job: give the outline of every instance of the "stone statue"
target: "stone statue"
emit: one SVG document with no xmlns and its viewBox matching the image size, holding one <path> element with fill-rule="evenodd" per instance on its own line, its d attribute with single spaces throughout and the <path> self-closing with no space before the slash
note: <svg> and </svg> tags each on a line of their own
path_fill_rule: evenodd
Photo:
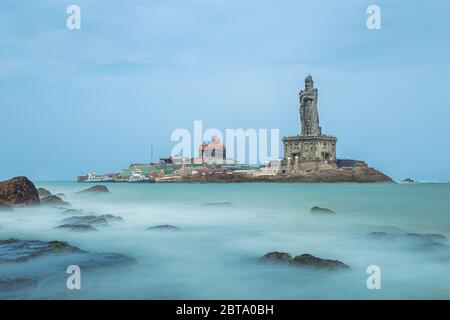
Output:
<svg viewBox="0 0 450 320">
<path fill-rule="evenodd" d="M 300 91 L 300 107 L 301 129 L 301 135 L 314 136 L 321 136 L 321 129 L 319 125 L 319 119 L 317 107 L 318 91 L 314 86 L 314 82 L 310 74 L 305 79 L 305 89 Z"/>
</svg>

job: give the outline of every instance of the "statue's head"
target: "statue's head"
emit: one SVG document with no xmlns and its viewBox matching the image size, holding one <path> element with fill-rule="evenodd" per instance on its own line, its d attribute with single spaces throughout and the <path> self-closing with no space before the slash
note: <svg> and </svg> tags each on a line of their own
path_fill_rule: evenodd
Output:
<svg viewBox="0 0 450 320">
<path fill-rule="evenodd" d="M 309 88 L 313 87 L 314 83 L 314 82 L 311 75 L 307 74 L 309 75 L 305 78 L 305 88 Z"/>
</svg>

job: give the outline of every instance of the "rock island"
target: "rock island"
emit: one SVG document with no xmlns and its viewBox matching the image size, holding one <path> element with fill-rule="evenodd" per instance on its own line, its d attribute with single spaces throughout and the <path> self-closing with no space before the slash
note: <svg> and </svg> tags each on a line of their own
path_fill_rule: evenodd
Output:
<svg viewBox="0 0 450 320">
<path fill-rule="evenodd" d="M 391 178 L 379 171 L 370 167 L 363 160 L 347 159 L 340 159 L 336 158 L 337 139 L 335 136 L 323 134 L 319 122 L 318 103 L 318 89 L 314 87 L 314 80 L 309 74 L 305 79 L 305 87 L 299 94 L 300 135 L 289 136 L 283 137 L 284 156 L 280 159 L 267 162 L 263 165 L 257 167 L 248 165 L 238 164 L 231 159 L 226 159 L 226 147 L 214 136 L 210 144 L 202 144 L 199 149 L 200 157 L 194 160 L 178 157 L 161 158 L 160 163 L 140 164 L 132 164 L 120 173 L 101 176 L 90 175 L 78 177 L 78 181 L 83 182 L 144 182 L 155 182 L 159 183 L 170 182 L 362 182 L 394 182 Z"/>
</svg>

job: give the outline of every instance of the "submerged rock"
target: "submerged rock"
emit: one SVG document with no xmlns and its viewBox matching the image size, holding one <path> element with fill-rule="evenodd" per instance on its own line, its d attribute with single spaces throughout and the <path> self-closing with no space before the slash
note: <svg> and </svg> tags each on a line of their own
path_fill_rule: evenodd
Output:
<svg viewBox="0 0 450 320">
<path fill-rule="evenodd" d="M 21 240 L 12 238 L 7 240 L 0 240 L 0 263 L 13 262 L 23 262 L 33 258 L 51 254 L 74 253 L 82 253 L 82 250 L 63 241 L 52 241 L 28 240 Z"/>
<path fill-rule="evenodd" d="M 65 210 L 61 213 L 68 214 L 83 214 L 84 212 L 83 210 L 79 209 L 63 209 Z"/>
<path fill-rule="evenodd" d="M 125 263 L 134 262 L 134 259 L 118 253 L 90 253 L 63 241 L 51 241 L 29 240 L 10 239 L 6 240 L 0 240 L 0 263 L 24 263 L 32 259 L 35 259 L 47 256 L 60 255 L 74 255 L 73 262 L 81 267 L 83 266 L 90 267 L 101 267 Z"/>
<path fill-rule="evenodd" d="M 294 257 L 293 261 L 294 265 L 311 267 L 321 269 L 337 270 L 340 269 L 350 269 L 350 267 L 344 263 L 338 260 L 323 259 L 318 257 L 316 257 L 310 254 L 304 254 Z"/>
<path fill-rule="evenodd" d="M 115 266 L 122 266 L 137 262 L 135 259 L 122 254 L 116 253 L 94 253 L 92 258 L 79 263 L 80 269 L 92 269 L 108 267 Z"/>
<path fill-rule="evenodd" d="M 269 252 L 259 259 L 263 262 L 276 263 L 292 263 L 293 261 L 292 255 L 290 253 L 284 252 Z"/>
<path fill-rule="evenodd" d="M 408 233 L 390 233 L 382 231 L 374 231 L 376 232 L 371 232 L 366 235 L 373 236 L 375 236 L 389 238 L 405 239 L 421 241 L 447 241 L 447 237 L 443 235 L 439 234 L 425 234 L 406 232 Z"/>
<path fill-rule="evenodd" d="M 310 209 L 311 214 L 312 213 L 329 214 L 335 214 L 336 212 L 328 208 L 323 208 L 316 206 L 315 206 Z"/>
<path fill-rule="evenodd" d="M 64 224 L 57 227 L 55 228 L 60 229 L 67 229 L 71 231 L 78 232 L 82 232 L 99 231 L 96 228 L 88 224 Z"/>
<path fill-rule="evenodd" d="M 388 234 L 385 232 L 375 231 L 377 232 L 372 232 L 368 233 L 369 236 L 378 237 L 386 237 Z"/>
<path fill-rule="evenodd" d="M 40 199 L 42 205 L 56 206 L 63 207 L 67 206 L 71 206 L 71 204 L 63 200 L 59 197 L 55 195 L 51 195 Z"/>
<path fill-rule="evenodd" d="M 232 205 L 232 203 L 228 202 L 210 202 L 212 203 L 207 203 L 203 204 L 203 206 L 210 207 L 231 207 Z"/>
<path fill-rule="evenodd" d="M 0 291 L 11 291 L 29 287 L 32 286 L 36 286 L 38 280 L 34 278 L 30 277 L 21 277 L 17 278 L 0 278 Z"/>
<path fill-rule="evenodd" d="M 110 192 L 108 188 L 106 186 L 102 185 L 96 185 L 94 186 L 78 192 L 76 193 L 81 194 L 94 193 L 92 194 L 101 193 L 108 193 Z"/>
<path fill-rule="evenodd" d="M 61 198 L 63 198 L 67 196 L 63 193 L 57 193 L 56 195 L 60 197 Z"/>
<path fill-rule="evenodd" d="M 148 227 L 146 230 L 151 230 L 172 231 L 177 231 L 181 229 L 175 226 L 166 224 L 167 225 L 157 225 Z"/>
<path fill-rule="evenodd" d="M 404 230 L 396 226 L 386 225 L 382 226 L 378 226 L 375 228 L 379 229 L 377 230 L 385 233 L 404 233 Z"/>
<path fill-rule="evenodd" d="M 310 267 L 318 269 L 336 270 L 341 269 L 350 269 L 350 267 L 342 262 L 338 260 L 332 260 L 319 258 L 314 256 L 310 254 L 304 254 L 297 256 L 293 258 L 291 254 L 286 252 L 269 252 L 259 259 L 263 262 L 287 264 L 297 266 Z"/>
<path fill-rule="evenodd" d="M 435 250 L 444 249 L 448 249 L 450 248 L 446 245 L 442 243 L 448 240 L 444 235 L 438 234 L 431 234 L 409 233 L 393 233 L 381 232 L 377 231 L 368 233 L 367 235 L 375 238 L 387 240 L 392 241 L 402 241 L 406 244 L 410 245 L 414 249 L 424 250 L 427 251 L 437 249 Z"/>
<path fill-rule="evenodd" d="M 78 216 L 74 216 L 61 220 L 62 223 L 69 224 L 83 224 L 101 226 L 109 226 L 109 222 L 116 221 L 123 221 L 123 217 L 116 216 L 109 214 L 105 214 L 107 215 L 103 215 L 95 216 L 97 215 Z"/>
<path fill-rule="evenodd" d="M 37 188 L 38 196 L 41 198 L 47 197 L 51 195 L 52 195 L 52 193 L 46 189 L 41 187 L 39 188 Z"/>
<path fill-rule="evenodd" d="M 29 240 L 10 239 L 8 240 L 0 240 L 0 299 L 19 298 L 24 298 L 21 294 L 21 289 L 29 290 L 29 287 L 39 282 L 53 281 L 58 278 L 61 283 L 65 283 L 66 278 L 64 272 L 69 265 L 77 265 L 84 272 L 101 268 L 112 267 L 123 267 L 132 263 L 137 262 L 133 258 L 117 253 L 88 252 L 61 241 L 51 241 Z"/>
<path fill-rule="evenodd" d="M 435 241 L 447 241 L 447 237 L 443 236 L 445 235 L 437 234 L 428 234 L 410 233 L 406 233 L 405 236 L 413 238 L 428 241 L 426 240 Z"/>
<path fill-rule="evenodd" d="M 34 185 L 30 180 L 25 177 L 16 177 L 6 181 L 0 182 L 0 203 L 3 207 L 14 206 L 20 206 L 22 207 L 27 206 L 40 205 L 39 195 Z"/>
</svg>

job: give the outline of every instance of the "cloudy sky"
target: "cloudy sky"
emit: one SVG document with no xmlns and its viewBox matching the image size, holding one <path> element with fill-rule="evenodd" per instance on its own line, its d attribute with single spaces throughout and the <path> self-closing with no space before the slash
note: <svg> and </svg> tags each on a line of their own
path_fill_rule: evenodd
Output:
<svg viewBox="0 0 450 320">
<path fill-rule="evenodd" d="M 104 0 L 1 0 L 0 6 L 0 180 L 23 174 L 35 179 L 72 179 L 92 169 L 98 173 L 117 171 L 133 162 L 150 161 L 150 145 L 154 144 L 155 158 L 169 154 L 174 144 L 170 139 L 171 132 L 177 128 L 193 129 L 193 120 L 202 120 L 205 128 L 279 128 L 281 136 L 299 133 L 298 93 L 307 74 L 311 73 L 319 90 L 319 112 L 323 132 L 338 136 L 338 155 L 366 160 L 369 164 L 396 178 L 410 177 L 429 180 L 450 180 L 449 124 L 450 120 L 450 2 L 446 0 L 424 2 L 382 0 L 377 2 L 360 0 L 337 1 L 175 0 L 120 1 Z M 382 30 L 368 31 L 366 9 L 372 3 L 381 7 Z M 81 7 L 81 30 L 66 29 L 67 8 L 71 3 Z"/>
</svg>

